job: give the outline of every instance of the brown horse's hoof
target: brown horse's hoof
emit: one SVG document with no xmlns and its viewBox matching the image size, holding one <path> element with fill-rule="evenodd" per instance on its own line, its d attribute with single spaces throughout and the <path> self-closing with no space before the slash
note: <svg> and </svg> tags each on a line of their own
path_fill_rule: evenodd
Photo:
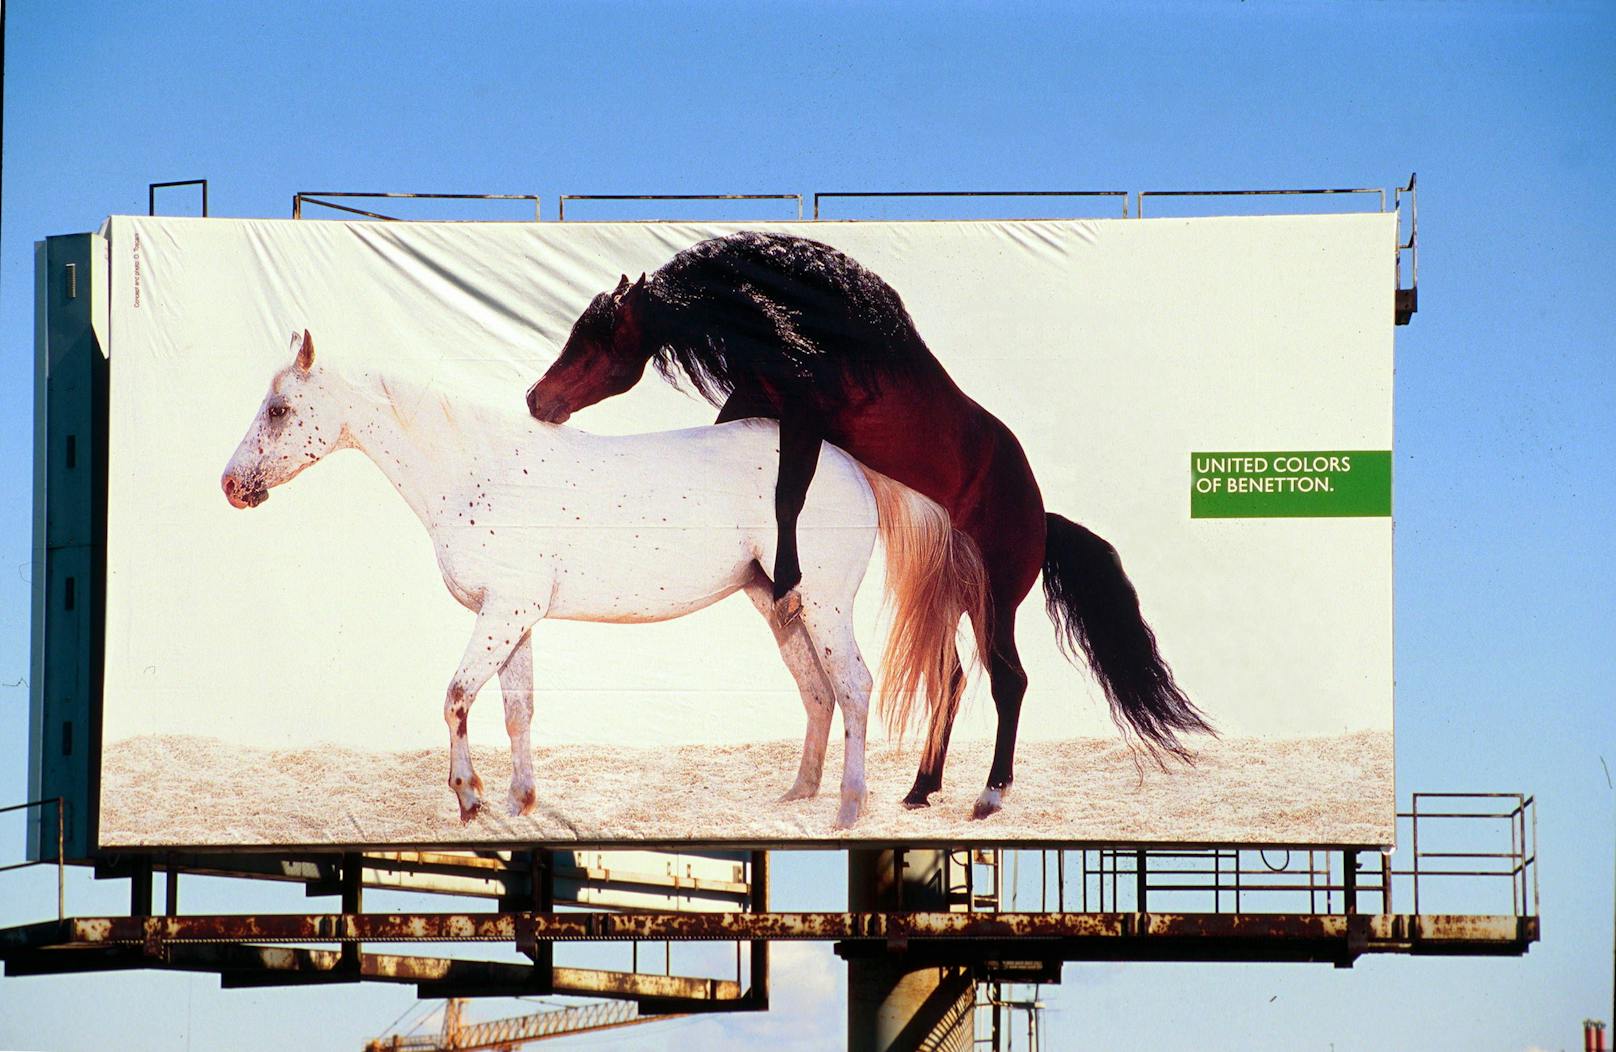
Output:
<svg viewBox="0 0 1616 1052">
<path fill-rule="evenodd" d="M 984 819 L 1002 810 L 1004 792 L 998 789 L 986 788 L 979 796 L 973 805 L 972 820 L 979 820 Z"/>
<path fill-rule="evenodd" d="M 903 807 L 909 810 L 918 810 L 930 807 L 929 793 L 916 789 L 905 796 L 901 802 Z"/>
<path fill-rule="evenodd" d="M 800 594 L 796 589 L 792 589 L 774 602 L 774 617 L 777 625 L 783 629 L 789 627 L 801 618 L 803 606 Z"/>
</svg>

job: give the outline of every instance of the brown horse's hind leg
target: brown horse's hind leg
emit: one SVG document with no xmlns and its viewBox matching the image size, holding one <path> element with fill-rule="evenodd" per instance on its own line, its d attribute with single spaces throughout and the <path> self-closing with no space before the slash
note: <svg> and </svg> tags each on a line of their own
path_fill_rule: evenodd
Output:
<svg viewBox="0 0 1616 1052">
<path fill-rule="evenodd" d="M 1007 515 L 993 523 L 997 530 L 984 529 L 979 521 L 962 526 L 981 550 L 988 579 L 989 653 L 979 655 L 988 670 L 998 716 L 994 758 L 986 788 L 973 809 L 973 817 L 980 818 L 998 811 L 1013 776 L 1013 758 L 1021 705 L 1028 680 L 1022 670 L 1014 638 L 1016 610 L 1031 589 L 1041 565 L 1043 532 L 1013 529 L 1013 519 Z M 949 737 L 963 688 L 963 676 L 957 689 L 951 679 L 950 701 L 941 734 L 927 739 L 940 741 L 940 748 L 923 752 L 914 785 L 902 803 L 911 809 L 927 806 L 929 795 L 941 789 Z M 1031 538 L 1017 549 L 1003 543 L 1003 538 Z M 1029 504 L 1028 519 L 1040 514 L 1035 505 Z M 934 713 L 934 721 L 945 714 Z"/>
<path fill-rule="evenodd" d="M 929 796 L 941 789 L 943 770 L 953 723 L 958 711 L 964 688 L 964 672 L 956 652 L 950 673 L 946 706 L 933 711 L 927 737 L 927 743 L 913 787 L 902 801 L 904 807 L 913 810 L 929 806 Z"/>
<path fill-rule="evenodd" d="M 1014 756 L 1020 711 L 1029 678 L 1021 666 L 1014 638 L 1013 620 L 1006 618 L 1007 626 L 996 628 L 993 654 L 989 664 L 991 687 L 998 718 L 994 755 L 986 785 L 973 807 L 972 818 L 984 818 L 1000 810 L 1005 796 L 1014 778 Z"/>
</svg>

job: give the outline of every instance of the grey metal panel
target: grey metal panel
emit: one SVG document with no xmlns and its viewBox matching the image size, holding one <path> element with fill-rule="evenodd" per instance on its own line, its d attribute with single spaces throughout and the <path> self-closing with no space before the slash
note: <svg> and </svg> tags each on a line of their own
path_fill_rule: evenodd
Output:
<svg viewBox="0 0 1616 1052">
<path fill-rule="evenodd" d="M 735 912 L 750 907 L 749 852 L 701 852 L 674 854 L 644 851 L 558 851 L 550 852 L 554 902 L 629 910 Z M 525 859 L 513 858 L 511 852 L 383 852 L 362 854 L 362 882 L 365 887 L 488 898 L 531 896 L 530 873 Z M 291 855 L 167 852 L 161 863 L 172 872 L 299 882 L 307 884 L 311 895 L 337 893 L 338 855 Z M 113 864 L 97 868 L 97 877 L 125 877 L 128 871 Z"/>
<path fill-rule="evenodd" d="M 39 583 L 45 580 L 45 458 L 37 452 L 45 447 L 48 326 L 48 249 L 45 241 L 34 244 L 35 273 L 33 443 L 36 453 L 33 467 L 31 560 L 29 717 L 27 799 L 36 801 L 43 796 L 44 773 L 40 748 L 45 717 L 44 656 L 45 594 Z M 27 824 L 26 858 L 41 858 L 42 825 L 30 820 Z"/>
<path fill-rule="evenodd" d="M 97 339 L 93 322 L 98 298 L 104 300 L 104 240 L 89 233 L 48 238 L 36 248 L 35 492 L 32 669 L 30 720 L 30 792 L 33 799 L 65 799 L 65 853 L 69 859 L 87 859 L 94 850 L 98 788 L 105 579 L 106 416 L 109 366 Z M 54 857 L 56 814 L 45 806 L 30 825 L 29 858 Z"/>
</svg>

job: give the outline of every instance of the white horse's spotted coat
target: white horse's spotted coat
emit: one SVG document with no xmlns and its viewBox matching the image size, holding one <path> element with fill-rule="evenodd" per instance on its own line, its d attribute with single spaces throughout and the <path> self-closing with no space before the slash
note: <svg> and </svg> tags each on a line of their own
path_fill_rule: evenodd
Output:
<svg viewBox="0 0 1616 1052">
<path fill-rule="evenodd" d="M 773 566 L 776 531 L 772 509 L 778 430 L 771 422 L 748 421 L 681 431 L 621 437 L 598 436 L 530 419 L 519 393 L 502 402 L 447 396 L 398 376 L 332 368 L 315 359 L 313 341 L 304 332 L 293 336 L 294 363 L 279 372 L 221 479 L 227 498 L 238 507 L 256 506 L 276 487 L 335 450 L 359 449 L 374 461 L 427 529 L 449 594 L 477 615 L 472 637 L 445 695 L 444 717 L 450 733 L 450 777 L 463 821 L 474 817 L 484 802 L 466 736 L 466 714 L 483 684 L 499 675 L 515 767 L 508 800 L 511 814 L 528 814 L 535 804 L 530 737 L 532 698 L 531 627 L 543 618 L 626 623 L 675 619 L 742 590 L 768 620 L 773 604 L 761 566 Z M 798 685 L 809 720 L 799 772 L 784 800 L 813 796 L 819 787 L 833 704 L 841 706 L 847 737 L 837 827 L 852 826 L 865 801 L 864 749 L 871 682 L 852 631 L 852 604 L 874 548 L 878 517 L 868 481 L 847 454 L 826 445 L 800 522 L 803 616 L 785 629 L 771 623 L 782 656 Z"/>
</svg>

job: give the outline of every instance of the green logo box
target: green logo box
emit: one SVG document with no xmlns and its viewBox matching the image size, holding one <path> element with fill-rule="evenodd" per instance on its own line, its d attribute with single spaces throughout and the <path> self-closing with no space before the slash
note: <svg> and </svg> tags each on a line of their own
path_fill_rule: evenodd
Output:
<svg viewBox="0 0 1616 1052">
<path fill-rule="evenodd" d="M 1389 517 L 1392 509 L 1392 463 L 1390 450 L 1191 452 L 1190 518 Z"/>
</svg>

